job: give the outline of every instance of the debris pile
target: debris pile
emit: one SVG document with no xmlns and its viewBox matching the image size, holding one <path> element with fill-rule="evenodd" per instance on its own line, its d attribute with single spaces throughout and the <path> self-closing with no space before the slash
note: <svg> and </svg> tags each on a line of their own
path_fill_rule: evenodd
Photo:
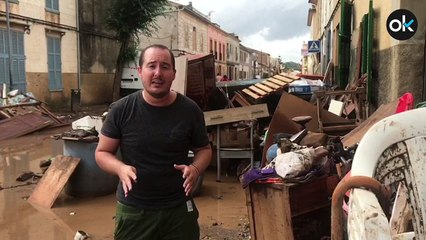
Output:
<svg viewBox="0 0 426 240">
<path fill-rule="evenodd" d="M 35 98 L 32 93 L 18 94 L 17 89 L 8 93 L 6 98 L 0 98 L 0 140 L 18 137 L 34 132 L 47 127 L 55 127 L 67 125 L 69 123 L 63 119 L 57 117 L 48 110 L 43 104 L 43 103 Z"/>
</svg>

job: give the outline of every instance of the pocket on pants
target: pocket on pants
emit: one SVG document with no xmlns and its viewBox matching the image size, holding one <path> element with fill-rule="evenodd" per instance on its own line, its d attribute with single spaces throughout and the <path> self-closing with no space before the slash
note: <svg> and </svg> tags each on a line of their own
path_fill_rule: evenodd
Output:
<svg viewBox="0 0 426 240">
<path fill-rule="evenodd" d="M 132 239 L 134 234 L 140 229 L 142 220 L 144 217 L 144 211 L 139 209 L 124 205 L 120 203 L 117 203 L 117 206 L 115 222 L 115 228 L 114 235 L 115 239 Z"/>
</svg>

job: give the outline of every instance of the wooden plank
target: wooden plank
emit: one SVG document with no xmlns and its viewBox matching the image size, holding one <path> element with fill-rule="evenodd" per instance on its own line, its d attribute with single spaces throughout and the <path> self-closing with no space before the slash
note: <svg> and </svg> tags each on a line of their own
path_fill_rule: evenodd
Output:
<svg viewBox="0 0 426 240">
<path fill-rule="evenodd" d="M 59 119 L 54 115 L 45 107 L 42 105 L 38 105 L 39 108 L 43 110 L 42 111 L 46 114 L 55 122 L 59 124 L 63 124 L 64 122 Z"/>
<path fill-rule="evenodd" d="M 349 124 L 347 125 L 343 125 L 327 126 L 323 126 L 322 128 L 323 132 L 328 133 L 326 132 L 341 131 L 351 131 L 357 127 L 357 125 L 355 124 Z"/>
<path fill-rule="evenodd" d="M 321 208 L 330 206 L 330 199 L 335 188 L 339 180 L 337 176 L 322 176 L 303 183 L 299 183 L 289 186 L 290 197 L 290 201 L 291 213 L 292 217 L 298 216 Z"/>
<path fill-rule="evenodd" d="M 242 96 L 239 92 L 235 92 L 235 94 L 231 100 L 232 102 L 236 101 L 237 102 L 242 106 L 248 106 L 252 105 L 247 99 Z"/>
<path fill-rule="evenodd" d="M 318 97 L 331 96 L 335 96 L 353 94 L 365 94 L 365 88 L 363 87 L 357 87 L 356 89 L 350 90 L 321 90 L 315 91 L 315 95 Z"/>
<path fill-rule="evenodd" d="M 264 95 L 268 95 L 266 94 L 268 93 L 254 86 L 250 86 L 249 89 L 258 94 L 262 96 Z"/>
<path fill-rule="evenodd" d="M 247 205 L 249 223 L 251 238 L 254 239 L 255 239 L 256 233 L 255 223 L 254 214 L 253 204 L 251 196 L 252 194 L 250 189 L 251 189 L 250 187 L 246 187 L 245 189 L 246 197 L 246 207 Z"/>
<path fill-rule="evenodd" d="M 36 113 L 28 113 L 28 114 L 16 116 L 6 119 L 0 121 L 0 140 L 3 140 L 16 137 L 22 136 L 46 127 L 54 123 L 52 121 Z"/>
<path fill-rule="evenodd" d="M 293 79 L 279 75 L 272 76 L 274 77 L 272 78 L 277 79 L 283 81 L 287 83 L 290 83 L 294 81 Z"/>
<path fill-rule="evenodd" d="M 262 240 L 277 239 L 320 239 L 317 236 L 309 238 L 304 237 L 302 238 L 300 234 L 303 229 L 304 225 L 300 225 L 300 221 L 293 221 L 296 217 L 300 218 L 304 214 L 313 212 L 320 209 L 327 210 L 330 205 L 330 198 L 336 186 L 340 179 L 336 176 L 322 176 L 303 183 L 263 183 L 253 182 L 249 184 L 245 191 L 246 195 L 248 214 L 250 225 L 250 230 L 252 239 Z M 312 234 L 317 235 L 321 233 L 312 230 Z"/>
<path fill-rule="evenodd" d="M 279 85 L 279 86 L 283 87 L 287 85 L 289 83 L 281 81 L 277 79 L 271 78 L 269 78 L 268 81 L 272 82 Z"/>
<path fill-rule="evenodd" d="M 12 105 L 0 106 L 0 109 L 4 109 L 17 107 L 26 106 L 35 106 L 40 104 L 40 102 L 32 102 L 28 103 L 22 103 L 14 105 Z"/>
<path fill-rule="evenodd" d="M 281 87 L 281 86 L 267 80 L 266 80 L 261 83 L 265 85 L 266 85 L 274 89 L 280 89 Z"/>
<path fill-rule="evenodd" d="M 32 194 L 30 196 L 28 200 L 30 203 L 47 208 L 51 208 L 62 190 L 67 182 L 69 178 L 74 171 L 80 160 L 80 158 L 58 155 L 54 160 L 38 183 Z"/>
<path fill-rule="evenodd" d="M 269 87 L 264 85 L 260 83 L 255 84 L 254 86 L 267 92 L 268 92 L 268 94 L 274 91 L 273 89 L 269 88 Z"/>
<path fill-rule="evenodd" d="M 9 114 L 2 110 L 0 110 L 0 115 L 4 117 L 5 118 L 11 118 L 11 116 Z"/>
<path fill-rule="evenodd" d="M 251 203 L 252 217 L 249 221 L 253 221 L 254 233 L 253 239 L 260 239 L 264 240 L 271 239 L 294 240 L 293 234 L 291 212 L 289 188 L 282 184 L 255 184 L 257 183 L 249 185 L 251 197 Z"/>
<path fill-rule="evenodd" d="M 245 120 L 251 120 L 255 119 L 270 116 L 267 108 L 267 104 L 257 104 L 253 105 L 244 107 L 231 108 L 227 109 L 210 111 L 204 112 L 204 115 L 206 126 L 216 125 L 221 124 L 240 121 Z"/>
<path fill-rule="evenodd" d="M 242 92 L 243 92 L 256 100 L 256 99 L 260 98 L 260 96 L 254 93 L 248 89 L 243 89 Z"/>
<path fill-rule="evenodd" d="M 293 75 L 292 75 L 285 73 L 280 73 L 279 76 L 282 76 L 293 80 L 297 80 L 301 78 L 300 77 Z"/>
</svg>

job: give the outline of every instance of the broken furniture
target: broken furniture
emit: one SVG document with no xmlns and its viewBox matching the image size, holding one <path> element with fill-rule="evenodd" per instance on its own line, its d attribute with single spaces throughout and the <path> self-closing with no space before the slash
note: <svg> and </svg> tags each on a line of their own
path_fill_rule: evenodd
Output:
<svg viewBox="0 0 426 240">
<path fill-rule="evenodd" d="M 26 113 L 28 114 L 21 115 L 14 117 L 5 119 L 0 121 L 0 140 L 4 140 L 21 136 L 31 133 L 49 126 L 53 124 L 53 122 L 43 117 L 36 113 Z"/>
<path fill-rule="evenodd" d="M 302 224 L 302 229 L 296 227 L 299 220 L 308 216 L 312 217 L 319 212 L 330 213 L 330 197 L 339 179 L 337 175 L 325 175 L 320 177 L 314 178 L 304 183 L 295 184 L 281 181 L 277 182 L 268 179 L 263 182 L 252 182 L 246 189 L 246 196 L 249 215 L 251 235 L 252 239 L 258 240 L 281 239 L 319 239 L 322 238 L 313 236 L 302 238 L 298 238 L 297 232 L 307 232 Z M 267 149 L 274 143 L 273 136 L 279 133 L 286 133 L 295 134 L 300 132 L 301 127 L 291 119 L 300 116 L 312 116 L 312 121 L 306 122 L 310 117 L 296 119 L 305 126 L 308 131 L 318 130 L 316 118 L 316 106 L 293 95 L 283 92 L 280 100 L 270 123 L 263 151 L 262 163 L 261 166 L 265 166 Z M 323 109 L 325 117 L 334 120 L 344 119 L 342 121 L 349 121 L 330 113 Z M 330 227 L 330 225 L 329 218 L 323 216 L 322 220 L 315 220 L 325 227 Z M 313 231 L 318 231 L 320 228 L 313 227 Z M 322 232 L 316 232 L 321 236 Z M 325 232 L 323 236 L 327 235 Z"/>
<path fill-rule="evenodd" d="M 236 91 L 234 95 L 230 100 L 233 105 L 235 106 L 235 103 L 238 103 L 239 105 L 245 107 L 243 106 L 248 106 L 253 105 L 244 97 L 243 96 L 243 95 L 237 91 Z"/>
<path fill-rule="evenodd" d="M 39 102 L 32 102 L 30 103 L 22 103 L 14 105 L 10 105 L 0 106 L 0 140 L 4 140 L 21 136 L 34 132 L 47 127 L 55 126 L 62 126 L 68 124 L 54 116 L 50 111 Z"/>
<path fill-rule="evenodd" d="M 312 229 L 315 233 L 309 232 L 309 238 L 297 236 L 303 234 L 304 228 L 309 228 L 304 224 L 301 230 L 296 231 L 295 226 L 297 225 L 295 220 L 299 217 L 307 219 L 313 217 L 316 212 L 321 211 L 329 214 L 330 198 L 334 188 L 338 181 L 337 176 L 323 176 L 304 183 L 300 183 L 296 184 L 279 181 L 262 183 L 263 182 L 254 182 L 249 184 L 245 191 L 250 225 L 251 238 L 255 240 L 284 239 L 282 240 L 305 239 L 319 239 L 323 236 L 327 236 L 329 232 L 330 221 L 330 217 L 322 216 L 320 223 L 321 226 L 316 226 Z"/>
<path fill-rule="evenodd" d="M 234 159 L 250 159 L 250 166 L 253 166 L 254 162 L 254 146 L 253 141 L 254 123 L 250 121 L 249 126 L 249 146 L 229 147 L 223 147 L 221 140 L 221 124 L 216 125 L 216 146 L 217 168 L 217 177 L 216 182 L 221 180 L 221 158 Z"/>
<path fill-rule="evenodd" d="M 306 130 L 313 132 L 318 132 L 318 120 L 317 107 L 313 104 L 293 95 L 286 92 L 283 92 L 273 115 L 269 126 L 268 135 L 265 141 L 265 145 L 263 153 L 262 162 L 262 166 L 264 166 L 266 159 L 266 153 L 267 149 L 273 142 L 273 134 L 280 133 L 284 133 L 295 134 L 300 131 L 300 126 L 292 121 L 291 119 L 298 116 L 311 116 L 312 120 L 306 123 Z M 350 122 L 350 120 L 343 118 L 331 113 L 324 109 L 320 109 L 323 120 L 335 122 Z"/>
<path fill-rule="evenodd" d="M 426 177 L 424 170 L 426 166 L 425 158 L 426 154 L 426 123 L 423 118 L 426 114 L 426 108 L 422 108 L 394 114 L 379 121 L 369 129 L 360 142 L 354 157 L 351 173 L 349 180 L 353 177 L 359 177 L 370 178 L 378 182 L 392 194 L 396 193 L 397 197 L 393 205 L 392 215 L 388 208 L 382 209 L 383 205 L 378 202 L 384 199 L 367 190 L 355 188 L 351 191 L 348 220 L 347 224 L 349 238 L 366 239 L 389 239 L 413 239 L 413 234 L 415 239 L 426 239 L 424 222 L 426 221 L 426 193 L 425 189 Z M 343 239 L 343 220 L 341 206 L 342 195 L 346 190 L 337 191 L 341 184 L 340 182 L 333 196 L 333 239 Z M 402 194 L 401 185 L 406 187 L 407 194 Z M 389 222 L 387 215 L 391 215 Z M 407 208 L 402 209 L 406 204 Z M 413 226 L 408 227 L 409 223 Z"/>
<path fill-rule="evenodd" d="M 32 102 L 28 103 L 22 103 L 11 105 L 0 106 L 0 119 L 7 119 L 12 118 L 18 116 L 25 115 L 29 113 L 32 113 L 37 114 L 53 122 L 54 126 L 63 126 L 69 123 L 67 123 L 60 119 L 55 116 L 40 102 Z"/>
<path fill-rule="evenodd" d="M 348 132 L 353 129 L 358 125 L 364 120 L 366 115 L 365 110 L 366 91 L 364 87 L 357 87 L 356 89 L 350 90 L 320 90 L 315 92 L 317 112 L 318 124 L 318 131 L 327 133 L 342 132 Z M 331 121 L 324 118 L 322 109 L 326 106 L 330 106 L 329 110 L 333 110 L 333 106 L 335 106 L 340 102 L 335 99 L 341 97 L 340 99 L 344 100 L 340 106 L 340 109 L 334 109 L 334 114 L 338 116 L 343 112 L 350 121 Z M 351 119 L 349 115 L 350 115 L 352 111 L 355 111 L 355 117 Z"/>
<path fill-rule="evenodd" d="M 183 95 L 186 95 L 197 103 L 203 111 L 209 109 L 211 98 L 212 95 L 216 86 L 215 73 L 214 68 L 215 64 L 214 55 L 212 54 L 207 54 L 205 55 L 186 55 L 187 59 L 187 71 L 186 82 L 185 91 Z"/>
<path fill-rule="evenodd" d="M 250 143 L 248 147 L 222 147 L 220 134 L 221 132 L 221 125 L 226 123 L 230 123 L 242 121 L 247 120 L 252 120 L 269 116 L 269 113 L 266 104 L 259 104 L 243 107 L 231 108 L 227 109 L 204 112 L 204 115 L 206 126 L 211 126 L 216 125 L 216 149 L 217 171 L 217 181 L 220 181 L 221 175 L 221 159 L 224 158 L 248 158 L 251 162 L 251 166 L 253 166 L 254 159 L 253 152 L 254 154 L 253 137 L 253 125 L 251 122 L 250 131 Z"/>
</svg>

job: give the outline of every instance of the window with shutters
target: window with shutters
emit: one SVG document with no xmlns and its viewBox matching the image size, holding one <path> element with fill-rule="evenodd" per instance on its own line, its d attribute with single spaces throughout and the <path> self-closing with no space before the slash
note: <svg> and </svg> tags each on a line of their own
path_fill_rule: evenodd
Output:
<svg viewBox="0 0 426 240">
<path fill-rule="evenodd" d="M 200 34 L 200 50 L 199 48 L 200 52 L 204 52 L 204 38 L 203 34 Z"/>
<path fill-rule="evenodd" d="M 7 35 L 5 30 L 1 29 L 0 30 L 0 83 L 9 83 L 9 65 L 8 61 L 9 57 L 8 58 L 7 41 Z"/>
<path fill-rule="evenodd" d="M 189 25 L 187 24 L 185 24 L 184 33 L 184 46 L 185 48 L 189 48 Z"/>
<path fill-rule="evenodd" d="M 195 26 L 193 26 L 192 37 L 192 51 L 193 49 L 196 53 L 197 49 L 197 31 Z"/>
<path fill-rule="evenodd" d="M 63 88 L 62 83 L 61 60 L 61 40 L 59 36 L 58 37 L 52 36 L 47 36 L 47 40 L 48 68 L 49 90 L 52 91 L 62 90 Z"/>
<path fill-rule="evenodd" d="M 10 31 L 11 47 L 10 51 L 11 51 L 12 64 L 9 67 L 9 54 L 8 37 L 7 30 L 3 29 L 0 29 L 0 83 L 6 83 L 9 87 L 9 89 L 17 89 L 22 92 L 26 92 L 25 60 L 24 49 L 24 32 L 14 31 L 15 30 Z M 12 74 L 8 73 L 11 66 Z M 10 76 L 12 78 L 10 81 Z"/>
<path fill-rule="evenodd" d="M 46 9 L 53 12 L 59 12 L 59 0 L 46 0 Z"/>
</svg>

